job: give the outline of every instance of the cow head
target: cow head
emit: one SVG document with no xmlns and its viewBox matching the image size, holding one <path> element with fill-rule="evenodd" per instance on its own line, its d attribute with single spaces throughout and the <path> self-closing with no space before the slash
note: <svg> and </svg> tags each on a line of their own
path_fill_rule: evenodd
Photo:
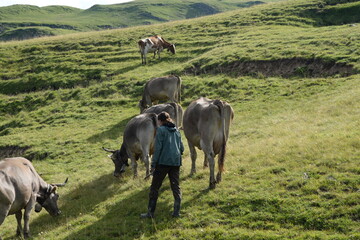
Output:
<svg viewBox="0 0 360 240">
<path fill-rule="evenodd" d="M 125 148 L 123 144 L 120 150 L 111 150 L 103 147 L 103 150 L 113 153 L 110 155 L 109 156 L 112 160 L 115 166 L 115 171 L 114 169 L 113 175 L 116 177 L 120 177 L 121 175 L 125 170 L 126 166 L 129 166 L 128 161 L 128 156 Z"/>
<path fill-rule="evenodd" d="M 168 51 L 169 51 L 174 54 L 176 53 L 175 45 L 173 44 L 172 44 L 168 47 Z"/>
<path fill-rule="evenodd" d="M 64 187 L 68 180 L 68 178 L 67 178 L 64 183 L 58 184 L 48 184 L 47 189 L 43 190 L 37 195 L 37 199 L 36 200 L 37 202 L 35 206 L 35 212 L 40 212 L 42 209 L 43 206 L 51 216 L 57 216 L 61 214 L 61 212 L 58 208 L 57 203 L 59 196 L 56 192 L 58 186 L 59 187 Z"/>
<path fill-rule="evenodd" d="M 46 191 L 45 191 L 37 196 L 37 202 L 35 206 L 35 210 L 36 212 L 40 212 L 42 209 L 43 206 L 51 216 L 56 216 L 60 215 L 61 211 L 58 209 L 57 202 L 59 196 L 56 192 L 57 186 L 51 185 L 49 185 Z"/>
</svg>

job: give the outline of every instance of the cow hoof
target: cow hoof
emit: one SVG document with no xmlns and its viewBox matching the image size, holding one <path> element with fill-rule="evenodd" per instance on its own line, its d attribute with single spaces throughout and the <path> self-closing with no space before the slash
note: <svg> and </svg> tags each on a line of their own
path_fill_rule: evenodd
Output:
<svg viewBox="0 0 360 240">
<path fill-rule="evenodd" d="M 216 182 L 212 183 L 210 183 L 209 188 L 210 189 L 215 189 L 216 187 Z"/>
<path fill-rule="evenodd" d="M 24 239 L 26 239 L 30 238 L 30 234 L 28 233 L 24 233 Z"/>
<path fill-rule="evenodd" d="M 222 178 L 221 174 L 218 173 L 216 179 L 217 183 L 221 182 Z"/>
</svg>

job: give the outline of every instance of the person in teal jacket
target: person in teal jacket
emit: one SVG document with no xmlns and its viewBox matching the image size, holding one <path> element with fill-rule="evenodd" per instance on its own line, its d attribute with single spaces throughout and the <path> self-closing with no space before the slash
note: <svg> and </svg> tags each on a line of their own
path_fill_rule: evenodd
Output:
<svg viewBox="0 0 360 240">
<path fill-rule="evenodd" d="M 180 217 L 181 197 L 182 197 L 179 183 L 180 167 L 182 164 L 182 156 L 184 149 L 180 133 L 171 119 L 169 114 L 165 112 L 161 112 L 158 116 L 159 126 L 156 131 L 154 151 L 151 164 L 151 172 L 153 172 L 153 176 L 149 195 L 148 212 L 140 215 L 143 218 L 153 218 L 160 188 L 164 179 L 168 174 L 174 198 L 174 210 L 172 214 L 173 217 Z"/>
</svg>

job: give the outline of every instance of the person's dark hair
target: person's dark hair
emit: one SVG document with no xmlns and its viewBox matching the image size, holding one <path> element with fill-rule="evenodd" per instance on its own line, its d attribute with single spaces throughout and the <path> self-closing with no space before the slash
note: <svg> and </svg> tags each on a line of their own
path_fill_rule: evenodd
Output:
<svg viewBox="0 0 360 240">
<path fill-rule="evenodd" d="M 162 122 L 168 122 L 172 123 L 173 121 L 170 116 L 167 112 L 161 112 L 158 116 L 158 120 Z"/>
</svg>

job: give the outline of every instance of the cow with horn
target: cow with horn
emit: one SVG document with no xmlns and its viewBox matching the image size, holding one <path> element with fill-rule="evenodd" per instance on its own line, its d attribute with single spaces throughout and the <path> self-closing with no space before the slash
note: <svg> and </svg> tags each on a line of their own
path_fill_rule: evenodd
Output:
<svg viewBox="0 0 360 240">
<path fill-rule="evenodd" d="M 43 206 L 51 216 L 58 216 L 62 212 L 58 209 L 57 202 L 59 196 L 56 192 L 57 188 L 65 185 L 68 179 L 64 183 L 58 184 L 48 184 L 38 174 L 30 161 L 25 158 L 19 157 L 13 158 L 6 158 L 0 161 L 0 226 L 8 215 L 15 214 L 17 221 L 17 235 L 21 235 L 23 231 L 23 235 L 26 240 L 30 235 L 29 226 L 29 221 L 31 210 L 35 205 L 35 211 L 40 212 Z M 24 209 L 24 227 L 23 229 L 21 223 L 22 217 L 22 209 Z"/>
<path fill-rule="evenodd" d="M 154 147 L 154 139 L 156 131 L 157 125 L 157 115 L 154 113 L 145 113 L 137 116 L 133 118 L 129 121 L 125 127 L 123 138 L 123 142 L 121 146 L 120 150 L 113 150 L 103 147 L 103 150 L 113 153 L 109 157 L 111 158 L 115 166 L 115 169 L 113 175 L 116 177 L 120 177 L 125 170 L 126 166 L 129 166 L 128 161 L 129 157 L 131 160 L 131 164 L 133 169 L 134 177 L 136 177 L 138 173 L 137 170 L 137 161 L 140 157 L 144 163 L 146 168 L 146 176 L 149 176 L 150 170 L 150 157 L 153 153 Z"/>
</svg>

